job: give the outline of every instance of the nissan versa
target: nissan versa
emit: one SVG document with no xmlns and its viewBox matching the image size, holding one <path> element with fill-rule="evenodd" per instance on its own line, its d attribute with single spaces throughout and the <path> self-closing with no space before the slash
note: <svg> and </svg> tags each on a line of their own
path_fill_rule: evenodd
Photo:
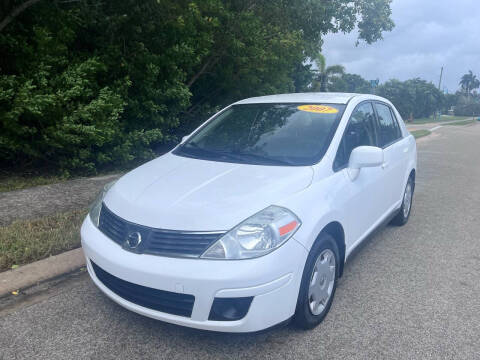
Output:
<svg viewBox="0 0 480 360">
<path fill-rule="evenodd" d="M 373 95 L 310 93 L 280 95 L 252 98 L 234 103 L 212 117 L 168 153 L 126 174 L 113 184 L 107 185 L 96 200 L 82 226 L 81 237 L 89 273 L 95 284 L 110 298 L 125 308 L 159 320 L 195 328 L 231 332 L 248 332 L 261 330 L 291 319 L 300 327 L 311 328 L 320 323 L 329 310 L 345 261 L 354 248 L 379 225 L 388 222 L 403 226 L 409 218 L 414 190 L 417 160 L 415 139 L 408 132 L 398 112 L 388 100 Z"/>
</svg>

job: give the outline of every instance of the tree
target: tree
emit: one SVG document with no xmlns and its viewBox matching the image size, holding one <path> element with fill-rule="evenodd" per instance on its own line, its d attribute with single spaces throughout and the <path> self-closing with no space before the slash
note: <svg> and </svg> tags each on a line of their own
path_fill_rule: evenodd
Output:
<svg viewBox="0 0 480 360">
<path fill-rule="evenodd" d="M 221 11 L 213 16 L 220 25 L 213 30 L 211 46 L 200 64 L 196 66 L 194 74 L 190 75 L 195 81 L 189 89 L 192 93 L 191 104 L 182 119 L 179 132 L 188 132 L 197 125 L 199 119 L 203 119 L 221 107 L 239 98 L 282 92 L 301 91 L 306 89 L 305 81 L 310 77 L 306 72 L 305 64 L 309 58 L 314 58 L 321 50 L 322 36 L 330 32 L 351 32 L 357 25 L 363 29 L 359 32 L 359 40 L 371 43 L 381 38 L 383 31 L 389 31 L 394 27 L 390 15 L 390 0 L 333 0 L 329 1 L 283 0 L 261 1 L 228 0 L 222 2 Z M 375 26 L 366 26 L 374 22 Z"/>
<path fill-rule="evenodd" d="M 363 93 L 366 94 L 372 93 L 372 89 L 369 82 L 360 76 L 356 74 L 345 73 L 340 77 L 335 77 L 331 79 L 331 83 L 329 87 L 329 91 L 338 92 Z"/>
<path fill-rule="evenodd" d="M 456 97 L 456 102 L 454 110 L 456 116 L 474 116 L 480 114 L 480 96 L 475 91 L 471 94 L 466 94 L 463 92 L 457 92 Z"/>
<path fill-rule="evenodd" d="M 409 88 L 406 83 L 395 79 L 391 79 L 378 87 L 376 91 L 377 95 L 382 96 L 388 99 L 393 103 L 404 119 L 412 118 L 415 107 L 414 101 L 414 94 L 413 89 Z"/>
<path fill-rule="evenodd" d="M 377 94 L 391 100 L 404 119 L 411 118 L 418 118 L 429 117 L 437 110 L 441 109 L 443 105 L 443 93 L 433 84 L 417 78 L 402 82 L 394 79 L 389 81 L 379 86 L 377 90 Z"/>
<path fill-rule="evenodd" d="M 456 93 L 457 94 L 444 94 L 443 108 L 443 112 L 446 113 L 450 110 L 455 107 L 459 100 L 460 94 Z"/>
<path fill-rule="evenodd" d="M 303 64 L 298 64 L 294 70 L 291 75 L 293 82 L 295 92 L 307 92 L 311 90 L 309 88 L 314 78 L 314 73 L 312 69 L 311 70 L 312 64 L 305 64 L 301 63 Z"/>
<path fill-rule="evenodd" d="M 480 87 L 480 82 L 470 69 L 468 73 L 463 75 L 459 83 L 460 84 L 462 89 L 469 98 L 471 91 Z"/>
<path fill-rule="evenodd" d="M 345 74 L 345 69 L 342 65 L 338 65 L 326 66 L 326 59 L 320 52 L 314 60 L 317 65 L 316 75 L 312 85 L 312 90 L 315 91 L 325 92 L 329 90 L 329 86 L 335 77 L 340 77 Z"/>
</svg>

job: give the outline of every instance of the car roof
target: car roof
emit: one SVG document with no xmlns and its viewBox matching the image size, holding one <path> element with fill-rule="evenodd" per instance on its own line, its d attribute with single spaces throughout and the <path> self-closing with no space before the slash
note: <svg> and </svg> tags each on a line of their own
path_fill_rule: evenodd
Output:
<svg viewBox="0 0 480 360">
<path fill-rule="evenodd" d="M 282 94 L 249 98 L 238 101 L 234 104 L 247 104 L 270 103 L 319 103 L 342 104 L 347 104 L 353 97 L 362 95 L 361 94 L 349 93 L 337 93 L 315 92 L 310 92 L 308 93 L 298 93 Z"/>
</svg>

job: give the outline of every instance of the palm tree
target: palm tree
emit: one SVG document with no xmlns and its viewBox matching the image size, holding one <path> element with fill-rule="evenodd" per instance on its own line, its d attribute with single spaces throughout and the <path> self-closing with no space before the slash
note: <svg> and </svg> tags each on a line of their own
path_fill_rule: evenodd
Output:
<svg viewBox="0 0 480 360">
<path fill-rule="evenodd" d="M 469 96 L 471 91 L 480 87 L 480 82 L 470 69 L 467 74 L 463 75 L 459 84 L 465 92 L 467 95 L 468 98 Z"/>
<path fill-rule="evenodd" d="M 333 77 L 345 75 L 345 69 L 342 65 L 338 65 L 326 66 L 326 59 L 320 52 L 314 60 L 318 67 L 318 70 L 316 70 L 316 76 L 312 84 L 312 90 L 315 91 L 325 92 L 328 91 L 328 85 Z"/>
</svg>

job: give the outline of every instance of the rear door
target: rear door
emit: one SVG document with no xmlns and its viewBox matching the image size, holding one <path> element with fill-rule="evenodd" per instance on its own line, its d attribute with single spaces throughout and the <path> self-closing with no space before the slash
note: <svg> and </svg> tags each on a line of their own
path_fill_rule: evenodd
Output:
<svg viewBox="0 0 480 360">
<path fill-rule="evenodd" d="M 404 183 L 408 157 L 408 151 L 409 147 L 408 138 L 403 138 L 401 130 L 393 111 L 390 106 L 382 102 L 375 102 L 374 105 L 377 118 L 379 147 L 384 150 L 384 162 L 382 169 L 385 180 L 382 187 L 382 191 L 385 202 L 383 206 L 385 212 L 391 211 L 398 205 L 402 198 Z"/>
</svg>

